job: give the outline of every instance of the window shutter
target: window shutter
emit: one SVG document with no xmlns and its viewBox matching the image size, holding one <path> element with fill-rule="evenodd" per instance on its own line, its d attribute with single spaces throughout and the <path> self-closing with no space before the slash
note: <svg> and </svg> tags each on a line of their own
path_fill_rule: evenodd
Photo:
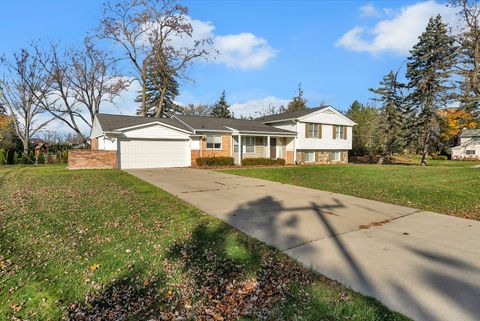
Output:
<svg viewBox="0 0 480 321">
<path fill-rule="evenodd" d="M 332 125 L 333 132 L 332 136 L 334 140 L 335 139 L 337 138 L 336 135 L 336 126 L 334 125 Z"/>
<path fill-rule="evenodd" d="M 347 127 L 345 126 L 343 127 L 344 133 L 344 138 L 346 141 L 347 137 Z"/>
<path fill-rule="evenodd" d="M 318 126 L 317 136 L 318 138 L 322 138 L 322 124 L 318 124 L 317 126 Z"/>
<path fill-rule="evenodd" d="M 305 138 L 309 138 L 309 123 L 305 123 Z"/>
</svg>

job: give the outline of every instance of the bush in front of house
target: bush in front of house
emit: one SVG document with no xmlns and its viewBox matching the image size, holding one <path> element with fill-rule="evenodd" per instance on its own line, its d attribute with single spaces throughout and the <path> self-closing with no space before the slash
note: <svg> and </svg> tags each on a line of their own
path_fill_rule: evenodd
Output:
<svg viewBox="0 0 480 321">
<path fill-rule="evenodd" d="M 234 159 L 231 157 L 202 157 L 196 159 L 196 162 L 198 166 L 233 166 L 234 164 Z"/>
<path fill-rule="evenodd" d="M 0 165 L 6 165 L 7 161 L 7 155 L 6 151 L 1 148 L 0 149 Z"/>
<path fill-rule="evenodd" d="M 43 155 L 43 151 L 42 153 L 41 150 L 37 156 L 37 164 L 44 164 L 46 163 L 46 159 L 44 153 Z"/>
<path fill-rule="evenodd" d="M 68 152 L 69 151 L 65 150 L 61 153 L 61 159 L 62 163 L 68 163 Z"/>
<path fill-rule="evenodd" d="M 242 160 L 242 165 L 245 166 L 253 166 L 257 165 L 268 166 L 284 166 L 285 164 L 285 159 L 277 158 L 279 159 L 261 158 L 246 158 Z"/>
<path fill-rule="evenodd" d="M 444 155 L 432 155 L 431 158 L 433 160 L 448 160 L 448 156 Z"/>
</svg>

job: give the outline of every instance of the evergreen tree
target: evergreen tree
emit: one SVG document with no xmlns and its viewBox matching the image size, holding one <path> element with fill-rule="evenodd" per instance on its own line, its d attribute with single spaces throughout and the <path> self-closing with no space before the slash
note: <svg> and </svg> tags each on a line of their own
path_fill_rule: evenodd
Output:
<svg viewBox="0 0 480 321">
<path fill-rule="evenodd" d="M 455 64 L 455 55 L 454 40 L 448 33 L 447 26 L 443 23 L 440 15 L 430 18 L 426 29 L 419 37 L 419 41 L 410 52 L 408 59 L 406 77 L 409 80 L 407 86 L 411 91 L 408 97 L 408 107 L 406 111 L 412 118 L 409 122 L 409 128 L 418 146 L 422 153 L 422 159 L 421 164 L 426 166 L 426 160 L 429 149 L 436 141 L 439 137 L 439 126 L 441 122 L 441 117 L 438 112 L 439 108 L 443 107 L 451 96 L 449 96 L 449 90 L 453 88 L 449 84 L 449 78 L 452 66 Z"/>
<path fill-rule="evenodd" d="M 211 113 L 210 115 L 214 117 L 221 118 L 232 118 L 232 116 L 229 109 L 230 105 L 229 105 L 226 100 L 225 89 L 221 94 L 221 95 L 218 101 L 212 106 Z"/>
<path fill-rule="evenodd" d="M 139 94 L 136 99 L 136 102 L 142 103 L 145 99 L 143 111 L 141 107 L 136 113 L 140 115 L 142 114 L 149 117 L 168 117 L 172 114 L 180 109 L 180 107 L 174 103 L 175 98 L 179 93 L 179 86 L 176 73 L 170 65 L 166 57 L 161 51 L 157 50 L 151 58 L 146 60 L 146 67 L 145 95 Z"/>
<path fill-rule="evenodd" d="M 296 94 L 288 104 L 287 106 L 287 110 L 285 111 L 292 111 L 303 110 L 308 109 L 307 104 L 308 101 L 304 98 L 304 93 L 302 88 L 301 87 L 301 83 L 299 83 L 298 88 Z"/>
<path fill-rule="evenodd" d="M 380 97 L 373 99 L 382 103 L 380 111 L 380 129 L 383 140 L 381 147 L 381 157 L 379 161 L 381 163 L 385 155 L 392 156 L 392 154 L 397 153 L 402 151 L 404 144 L 404 135 L 403 131 L 404 127 L 404 99 L 401 90 L 405 85 L 397 81 L 397 75 L 392 71 L 387 75 L 386 75 L 380 83 L 380 87 L 375 89 L 368 89 L 372 92 L 378 95 Z"/>
<path fill-rule="evenodd" d="M 360 155 L 375 155 L 380 152 L 379 148 L 380 144 L 381 136 L 379 128 L 380 127 L 378 110 L 373 107 L 366 106 L 355 100 L 350 106 L 345 116 L 347 116 L 358 124 L 352 128 L 352 154 L 357 156 Z"/>
</svg>

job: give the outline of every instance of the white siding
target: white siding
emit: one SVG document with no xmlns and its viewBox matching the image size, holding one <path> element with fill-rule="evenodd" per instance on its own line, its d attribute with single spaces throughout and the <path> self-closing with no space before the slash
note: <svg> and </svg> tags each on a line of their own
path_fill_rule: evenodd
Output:
<svg viewBox="0 0 480 321">
<path fill-rule="evenodd" d="M 123 133 L 127 138 L 144 138 L 153 139 L 157 138 L 166 139 L 188 139 L 189 135 L 180 131 L 176 130 L 160 124 L 150 124 L 150 125 L 142 127 L 130 129 L 131 130 L 124 130 Z"/>
<path fill-rule="evenodd" d="M 96 117 L 95 117 L 92 125 L 92 129 L 91 131 L 90 138 L 93 138 L 101 136 L 103 133 L 103 131 Z"/>
<path fill-rule="evenodd" d="M 200 137 L 192 137 L 190 142 L 190 146 L 191 150 L 200 150 L 201 148 Z"/>
<path fill-rule="evenodd" d="M 98 145 L 98 149 L 101 150 L 117 150 L 117 139 L 115 138 L 107 138 L 103 135 L 102 135 L 97 138 Z"/>
<path fill-rule="evenodd" d="M 480 159 L 480 139 L 474 139 L 469 137 L 467 138 L 461 138 L 461 141 L 459 146 L 452 148 L 452 157 L 453 159 L 460 158 L 475 158 Z M 474 155 L 468 154 L 467 156 L 466 151 L 467 150 L 475 150 L 475 154 Z"/>
<path fill-rule="evenodd" d="M 304 149 L 325 150 L 348 150 L 352 148 L 352 127 L 354 123 L 344 116 L 340 115 L 333 111 L 327 109 L 318 111 L 304 117 L 297 123 L 293 123 L 293 121 L 288 121 L 276 123 L 271 123 L 272 126 L 297 132 L 297 138 L 289 144 L 287 146 L 287 150 L 300 150 Z M 305 122 L 322 124 L 322 138 L 305 138 Z M 333 139 L 333 133 L 332 124 L 338 125 L 347 126 L 347 139 Z"/>
</svg>

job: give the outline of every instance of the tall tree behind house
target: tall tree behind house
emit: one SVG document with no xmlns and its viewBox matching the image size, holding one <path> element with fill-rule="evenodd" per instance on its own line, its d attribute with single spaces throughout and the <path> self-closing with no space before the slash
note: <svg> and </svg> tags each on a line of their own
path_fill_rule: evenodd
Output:
<svg viewBox="0 0 480 321">
<path fill-rule="evenodd" d="M 139 115 L 144 116 L 152 110 L 147 98 L 149 83 L 147 74 L 149 65 L 155 60 L 154 66 L 168 63 L 169 67 L 164 69 L 163 75 L 168 78 L 187 79 L 187 69 L 193 61 L 199 58 L 206 58 L 213 49 L 211 38 L 197 39 L 192 38 L 193 30 L 188 13 L 188 8 L 179 4 L 176 0 L 143 0 L 139 1 L 123 0 L 117 1 L 109 0 L 104 6 L 103 17 L 97 31 L 97 36 L 101 39 L 109 40 L 118 45 L 123 52 L 123 58 L 131 64 L 131 75 L 141 86 L 140 94 L 141 98 Z M 155 113 L 157 117 L 163 115 L 164 99 L 158 99 Z M 168 81 L 163 81 L 158 84 L 157 90 L 162 96 L 162 86 Z M 178 39 L 182 39 L 183 46 L 179 45 Z M 162 54 L 158 55 L 159 50 Z"/>
<path fill-rule="evenodd" d="M 308 102 L 304 97 L 304 93 L 300 82 L 297 89 L 296 94 L 288 104 L 287 107 L 286 111 L 290 112 L 291 111 L 304 110 L 308 108 L 307 106 L 307 102 Z"/>
<path fill-rule="evenodd" d="M 443 23 L 440 15 L 430 18 L 426 29 L 419 37 L 418 43 L 412 49 L 408 58 L 406 77 L 408 81 L 407 87 L 411 90 L 408 96 L 408 110 L 413 116 L 409 121 L 413 136 L 419 147 L 422 153 L 422 159 L 421 164 L 426 166 L 426 160 L 429 149 L 436 141 L 439 137 L 439 133 L 438 129 L 442 120 L 438 112 L 439 109 L 445 106 L 449 98 L 450 90 L 453 88 L 449 82 L 452 68 L 455 63 L 455 55 L 454 40 L 448 33 L 447 26 Z"/>
<path fill-rule="evenodd" d="M 214 104 L 213 104 L 211 112 L 211 116 L 219 118 L 232 118 L 231 112 L 230 112 L 229 108 L 230 106 L 226 100 L 226 99 L 225 89 L 221 94 L 218 101 Z"/>
<path fill-rule="evenodd" d="M 363 155 L 377 155 L 381 150 L 382 142 L 381 131 L 379 130 L 380 126 L 380 119 L 378 109 L 370 106 L 366 106 L 355 100 L 350 106 L 345 116 L 347 116 L 358 124 L 353 127 L 352 140 L 352 154 L 356 156 Z"/>
<path fill-rule="evenodd" d="M 387 155 L 391 156 L 395 153 L 400 153 L 403 149 L 405 144 L 404 131 L 404 98 L 401 91 L 405 86 L 405 85 L 397 81 L 397 76 L 392 70 L 390 73 L 386 75 L 380 83 L 380 87 L 373 89 L 368 89 L 379 96 L 373 99 L 381 103 L 380 114 L 380 124 L 379 129 L 383 138 L 380 151 L 381 155 L 379 162 L 383 162 L 383 157 Z"/>
<path fill-rule="evenodd" d="M 146 116 L 157 117 L 167 117 L 175 112 L 180 110 L 180 106 L 175 103 L 175 98 L 179 93 L 179 86 L 176 72 L 172 68 L 167 59 L 166 55 L 162 52 L 161 48 L 155 49 L 155 54 L 147 59 L 145 94 L 141 91 L 136 100 L 136 102 L 142 102 L 143 98 L 145 101 L 143 110 L 141 107 L 137 110 L 137 114 Z"/>
</svg>

